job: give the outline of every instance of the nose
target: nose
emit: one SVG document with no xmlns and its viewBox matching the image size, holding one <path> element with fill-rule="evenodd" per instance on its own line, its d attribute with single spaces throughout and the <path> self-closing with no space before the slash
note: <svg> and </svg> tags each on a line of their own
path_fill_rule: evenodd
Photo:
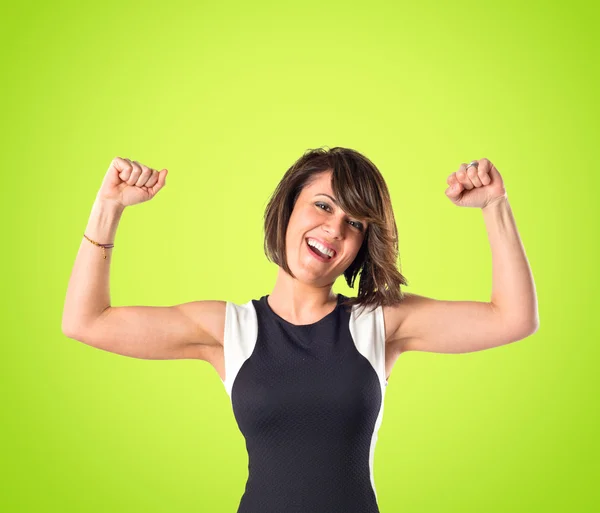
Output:
<svg viewBox="0 0 600 513">
<path fill-rule="evenodd" d="M 323 231 L 330 237 L 336 239 L 340 239 L 343 233 L 344 225 L 344 219 L 331 219 L 323 224 Z"/>
</svg>

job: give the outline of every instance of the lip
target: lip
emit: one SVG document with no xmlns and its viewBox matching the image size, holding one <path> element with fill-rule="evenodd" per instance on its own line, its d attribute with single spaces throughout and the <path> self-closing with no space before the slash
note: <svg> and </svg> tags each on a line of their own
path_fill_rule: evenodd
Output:
<svg viewBox="0 0 600 513">
<path fill-rule="evenodd" d="M 332 259 L 336 257 L 337 255 L 337 250 L 329 244 L 328 244 L 324 241 L 321 239 L 317 237 L 310 236 L 306 238 L 306 240 L 307 242 L 309 237 L 310 238 L 316 240 L 324 246 L 334 252 Z"/>
<path fill-rule="evenodd" d="M 307 247 L 307 251 L 315 258 L 320 261 L 325 263 L 329 263 L 334 259 L 336 255 L 328 259 L 326 259 L 313 252 L 308 244 L 307 239 L 305 239 L 305 243 Z"/>
</svg>

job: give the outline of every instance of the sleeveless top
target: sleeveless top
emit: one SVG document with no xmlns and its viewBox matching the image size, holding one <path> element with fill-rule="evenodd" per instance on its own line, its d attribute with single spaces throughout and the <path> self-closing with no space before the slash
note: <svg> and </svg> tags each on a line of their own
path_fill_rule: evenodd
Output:
<svg viewBox="0 0 600 513">
<path fill-rule="evenodd" d="M 248 456 L 248 479 L 236 513 L 379 513 L 373 473 L 374 452 L 379 428 L 382 422 L 385 391 L 385 332 L 382 306 L 369 310 L 357 305 L 350 309 L 341 302 L 347 297 L 338 293 L 337 304 L 333 311 L 315 323 L 296 326 L 276 314 L 269 305 L 266 296 L 240 305 L 227 301 L 224 334 L 225 388 L 230 398 L 235 419 L 245 439 Z"/>
</svg>

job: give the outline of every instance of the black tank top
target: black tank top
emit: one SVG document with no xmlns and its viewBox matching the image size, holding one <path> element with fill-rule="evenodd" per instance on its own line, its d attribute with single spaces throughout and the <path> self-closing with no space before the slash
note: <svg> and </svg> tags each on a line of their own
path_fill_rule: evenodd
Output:
<svg viewBox="0 0 600 513">
<path fill-rule="evenodd" d="M 385 391 L 385 331 L 382 307 L 369 310 L 355 306 L 350 310 L 342 304 L 346 297 L 338 293 L 337 304 L 333 311 L 315 323 L 296 326 L 276 314 L 270 307 L 265 296 L 242 305 L 227 302 L 224 338 L 225 372 L 227 377 L 223 383 L 230 398 L 236 422 L 245 439 L 248 456 L 248 479 L 236 513 L 379 513 L 373 473 L 373 463 L 378 430 L 382 422 Z"/>
</svg>

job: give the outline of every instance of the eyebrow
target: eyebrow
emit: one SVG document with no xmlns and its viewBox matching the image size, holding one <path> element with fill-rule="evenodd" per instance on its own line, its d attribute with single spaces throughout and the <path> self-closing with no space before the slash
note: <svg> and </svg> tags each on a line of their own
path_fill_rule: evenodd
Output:
<svg viewBox="0 0 600 513">
<path fill-rule="evenodd" d="M 327 194 L 323 193 L 319 193 L 314 196 L 318 196 L 321 195 L 326 196 L 332 200 L 336 205 L 338 205 L 337 201 L 331 196 Z"/>
<path fill-rule="evenodd" d="M 318 196 L 320 195 L 325 196 L 331 199 L 335 204 L 339 206 L 336 200 L 331 196 L 327 194 L 323 193 L 319 193 L 314 196 Z M 363 221 L 363 225 L 365 226 L 365 229 L 367 225 L 368 227 L 368 223 L 364 222 Z"/>
</svg>

